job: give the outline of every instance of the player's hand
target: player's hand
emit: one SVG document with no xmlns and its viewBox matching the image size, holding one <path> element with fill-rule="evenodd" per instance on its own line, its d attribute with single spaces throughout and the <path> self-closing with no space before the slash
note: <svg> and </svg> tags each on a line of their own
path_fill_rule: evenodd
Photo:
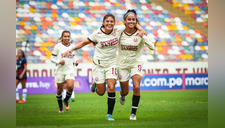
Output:
<svg viewBox="0 0 225 128">
<path fill-rule="evenodd" d="M 139 31 L 138 35 L 141 37 L 145 36 L 143 35 L 147 36 L 147 33 L 144 31 Z"/>
<path fill-rule="evenodd" d="M 61 60 L 59 63 L 59 64 L 64 65 L 65 64 L 65 60 Z"/>
<path fill-rule="evenodd" d="M 22 73 L 19 77 L 21 80 L 23 77 Z"/>
<path fill-rule="evenodd" d="M 65 56 L 70 55 L 72 54 L 73 50 L 67 50 L 64 54 Z"/>
</svg>

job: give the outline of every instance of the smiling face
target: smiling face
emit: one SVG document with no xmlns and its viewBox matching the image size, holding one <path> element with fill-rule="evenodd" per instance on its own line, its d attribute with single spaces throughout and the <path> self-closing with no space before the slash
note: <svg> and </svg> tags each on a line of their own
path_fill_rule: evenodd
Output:
<svg viewBox="0 0 225 128">
<path fill-rule="evenodd" d="M 124 22 L 126 26 L 127 27 L 131 29 L 134 29 L 136 25 L 137 21 L 135 15 L 131 13 L 132 14 L 128 14 Z"/>
<path fill-rule="evenodd" d="M 62 36 L 62 42 L 66 45 L 68 45 L 70 40 L 70 33 L 66 32 L 64 32 Z"/>
<path fill-rule="evenodd" d="M 111 32 L 113 30 L 115 23 L 114 19 L 110 16 L 106 18 L 103 22 L 104 27 L 107 32 Z"/>
</svg>

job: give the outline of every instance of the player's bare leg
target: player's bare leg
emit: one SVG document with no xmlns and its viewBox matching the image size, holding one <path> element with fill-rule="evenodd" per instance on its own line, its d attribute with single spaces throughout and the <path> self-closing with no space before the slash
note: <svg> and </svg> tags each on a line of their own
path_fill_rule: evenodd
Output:
<svg viewBox="0 0 225 128">
<path fill-rule="evenodd" d="M 106 86 L 105 83 L 101 83 L 103 84 L 96 84 L 97 87 L 96 92 L 99 96 L 103 96 L 104 95 L 106 90 Z"/>
<path fill-rule="evenodd" d="M 115 89 L 116 79 L 107 79 L 107 83 L 108 89 L 107 87 L 108 95 L 108 110 L 106 120 L 113 121 L 115 120 L 112 118 L 112 114 L 114 109 L 116 96 L 115 93 Z"/>
<path fill-rule="evenodd" d="M 70 107 L 69 106 L 69 105 L 68 101 L 72 94 L 74 86 L 74 80 L 72 79 L 67 79 L 66 81 L 67 87 L 67 91 L 66 96 L 64 100 L 65 109 L 68 111 Z"/>
<path fill-rule="evenodd" d="M 58 102 L 59 108 L 58 112 L 61 113 L 65 112 L 63 111 L 62 98 L 63 84 L 65 83 L 57 83 L 57 93 L 56 97 Z"/>
<path fill-rule="evenodd" d="M 136 120 L 136 113 L 138 106 L 140 98 L 140 86 L 141 78 L 143 78 L 139 75 L 135 75 L 131 77 L 133 81 L 133 90 L 132 105 L 132 109 L 130 117 L 130 120 Z"/>
<path fill-rule="evenodd" d="M 119 100 L 122 105 L 124 105 L 126 100 L 125 97 L 129 92 L 129 86 L 128 81 L 124 81 L 126 82 L 120 82 L 121 89 L 120 94 Z"/>
<path fill-rule="evenodd" d="M 16 102 L 19 102 L 20 101 L 19 96 L 19 92 L 17 88 L 18 85 L 20 81 L 18 80 L 16 80 Z"/>
</svg>

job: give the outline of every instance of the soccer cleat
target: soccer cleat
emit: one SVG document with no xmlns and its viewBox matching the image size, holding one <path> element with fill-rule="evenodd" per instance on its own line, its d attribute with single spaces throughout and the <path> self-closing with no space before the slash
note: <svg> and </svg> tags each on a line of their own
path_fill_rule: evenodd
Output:
<svg viewBox="0 0 225 128">
<path fill-rule="evenodd" d="M 63 108 L 59 108 L 58 111 L 58 113 L 64 113 Z"/>
<path fill-rule="evenodd" d="M 66 101 L 64 100 L 65 109 L 68 111 L 70 109 L 68 101 Z"/>
<path fill-rule="evenodd" d="M 93 93 L 96 92 L 96 87 L 97 89 L 96 83 L 94 82 L 91 87 L 91 90 Z"/>
<path fill-rule="evenodd" d="M 120 94 L 119 100 L 122 105 L 124 105 L 126 100 L 125 96 L 123 96 Z"/>
<path fill-rule="evenodd" d="M 21 100 L 20 99 L 19 103 L 25 103 L 27 101 Z"/>
<path fill-rule="evenodd" d="M 135 114 L 131 114 L 130 116 L 130 120 L 137 120 L 136 117 L 136 115 Z"/>
<path fill-rule="evenodd" d="M 20 100 L 18 99 L 16 99 L 17 104 Z"/>
<path fill-rule="evenodd" d="M 107 114 L 106 120 L 110 121 L 114 121 L 116 119 L 113 119 L 111 114 Z"/>
</svg>

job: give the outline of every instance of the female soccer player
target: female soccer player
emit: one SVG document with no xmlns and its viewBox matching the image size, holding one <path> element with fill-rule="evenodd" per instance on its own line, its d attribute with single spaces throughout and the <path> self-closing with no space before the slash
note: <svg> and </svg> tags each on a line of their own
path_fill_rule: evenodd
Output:
<svg viewBox="0 0 225 128">
<path fill-rule="evenodd" d="M 17 53 L 17 59 L 18 57 L 17 61 L 16 78 L 16 102 L 23 103 L 27 102 L 26 101 L 27 91 L 26 87 L 27 73 L 26 75 L 27 67 L 27 62 L 24 52 L 22 50 L 18 50 Z M 19 92 L 17 88 L 17 87 L 20 82 L 21 82 L 22 88 L 22 97 L 23 97 L 21 101 L 19 97 Z"/>
<path fill-rule="evenodd" d="M 67 86 L 67 91 L 65 99 L 63 101 L 64 101 L 65 109 L 68 111 L 70 107 L 69 106 L 68 101 L 71 96 L 73 90 L 74 84 L 74 71 L 75 73 L 73 66 L 75 52 L 69 55 L 65 55 L 64 53 L 68 50 L 74 47 L 74 45 L 72 44 L 70 44 L 70 31 L 63 31 L 61 36 L 60 38 L 61 42 L 55 45 L 54 48 L 52 52 L 51 59 L 52 62 L 57 64 L 55 74 L 55 81 L 57 84 L 57 95 L 56 97 L 58 102 L 59 108 L 58 112 L 61 113 L 65 111 L 63 111 L 62 98 L 63 85 L 66 80 Z"/>
<path fill-rule="evenodd" d="M 129 80 L 129 75 L 130 75 L 133 81 L 133 92 L 132 105 L 132 109 L 130 117 L 130 120 L 136 120 L 136 111 L 138 107 L 140 96 L 140 84 L 142 76 L 142 54 L 141 50 L 144 44 L 151 50 L 155 49 L 154 48 L 154 45 L 149 41 L 148 37 L 144 35 L 141 37 L 138 35 L 139 31 L 135 27 L 138 21 L 137 18 L 136 11 L 134 10 L 128 10 L 124 15 L 123 17 L 126 28 L 124 32 L 121 35 L 121 37 L 119 43 L 119 51 L 117 61 L 119 77 L 120 84 L 121 86 L 120 99 L 120 103 L 123 105 L 125 102 L 125 96 L 128 94 L 129 90 L 128 82 Z"/>
<path fill-rule="evenodd" d="M 93 88 L 97 85 L 97 89 L 92 90 L 92 92 L 96 91 L 98 95 L 103 96 L 106 90 L 106 83 L 107 81 L 108 102 L 108 110 L 106 120 L 113 121 L 112 115 L 115 103 L 115 97 L 116 99 L 115 90 L 115 86 L 117 78 L 116 53 L 117 48 L 119 39 L 121 34 L 125 29 L 125 25 L 115 26 L 115 18 L 113 14 L 107 13 L 103 18 L 103 23 L 101 27 L 97 30 L 92 33 L 86 40 L 81 43 L 80 43 L 74 48 L 66 52 L 68 53 L 65 54 L 70 54 L 74 50 L 80 49 L 84 46 L 93 42 L 95 45 L 95 51 L 93 61 L 92 70 L 92 74 L 94 81 Z M 139 25 L 138 27 L 137 25 L 138 29 L 142 30 Z"/>
</svg>

